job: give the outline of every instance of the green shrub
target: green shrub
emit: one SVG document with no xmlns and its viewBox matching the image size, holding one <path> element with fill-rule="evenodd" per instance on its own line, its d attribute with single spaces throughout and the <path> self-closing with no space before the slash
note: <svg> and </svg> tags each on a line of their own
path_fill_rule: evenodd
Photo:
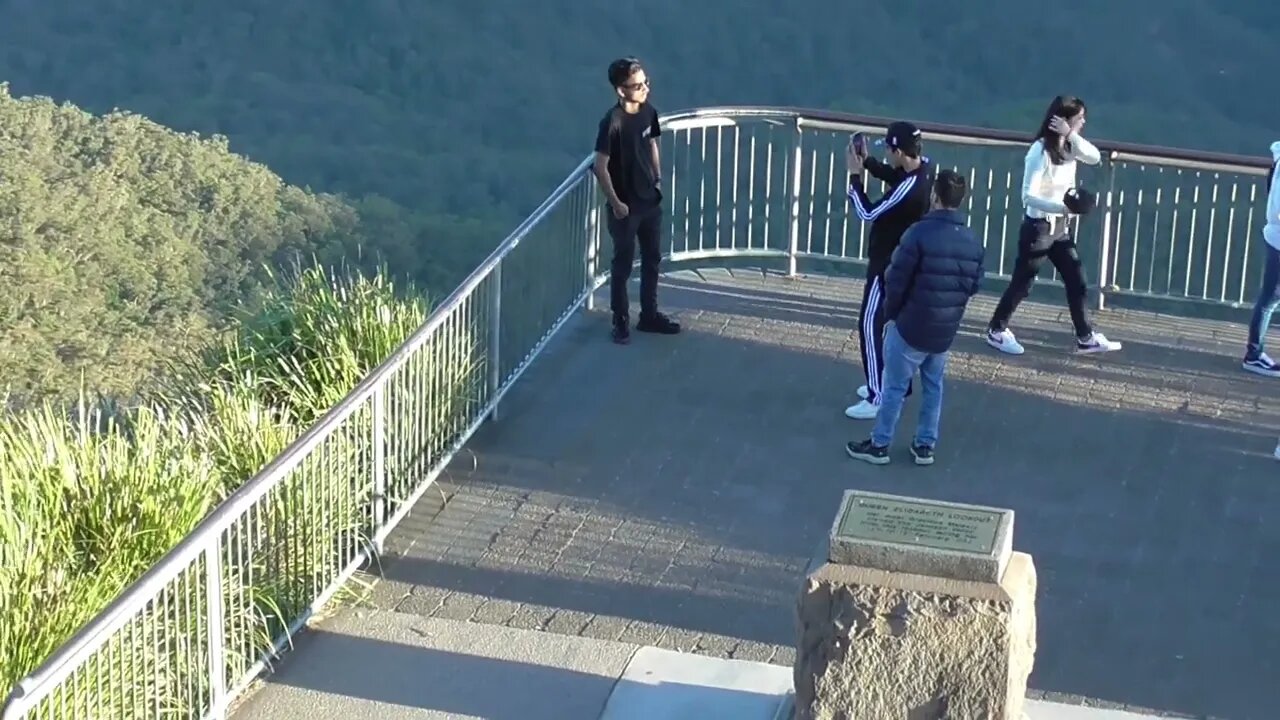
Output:
<svg viewBox="0 0 1280 720">
<path fill-rule="evenodd" d="M 188 534 L 214 507 L 272 460 L 426 320 L 429 305 L 410 288 L 399 294 L 385 274 L 332 273 L 316 265 L 268 288 L 257 313 L 242 319 L 201 354 L 173 366 L 167 382 L 139 406 L 120 411 L 106 403 L 83 402 L 70 413 L 50 403 L 0 417 L 0 618 L 0 693 L 27 674 Z M 228 606 L 228 670 L 242 672 L 290 617 L 312 600 L 341 546 L 368 525 L 366 516 L 355 511 L 367 500 L 349 496 L 360 489 L 351 462 L 367 454 L 366 418 L 350 426 L 361 432 L 339 432 L 326 440 L 326 477 L 334 476 L 346 498 L 309 492 L 305 475 L 282 484 L 266 511 L 239 540 L 259 550 L 253 567 L 237 566 L 229 555 L 223 590 Z M 182 677 L 179 669 L 204 660 L 194 627 L 148 628 L 157 640 L 130 661 L 148 678 L 146 687 L 116 687 L 114 697 L 78 697 L 85 707 L 160 705 L 181 714 L 189 714 L 191 672 Z M 169 587 L 170 597 L 199 609 L 201 598 L 177 596 L 204 593 L 203 579 L 184 577 Z M 274 554 L 261 544 L 288 537 L 288 547 Z M 270 566 L 287 553 L 287 569 Z M 185 622 L 202 622 L 198 611 Z M 175 616 L 157 611 L 152 620 Z"/>
</svg>

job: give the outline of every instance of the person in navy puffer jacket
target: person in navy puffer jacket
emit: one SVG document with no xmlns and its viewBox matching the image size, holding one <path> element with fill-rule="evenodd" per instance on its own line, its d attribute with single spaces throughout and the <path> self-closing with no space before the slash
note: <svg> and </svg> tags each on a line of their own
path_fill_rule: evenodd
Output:
<svg viewBox="0 0 1280 720">
<path fill-rule="evenodd" d="M 969 300 L 978 292 L 985 273 L 985 249 L 981 240 L 967 225 L 967 215 L 959 209 L 968 189 L 964 176 L 950 169 L 938 172 L 932 191 L 932 210 L 905 232 L 885 274 L 884 312 L 888 320 L 884 341 L 883 401 L 869 440 L 849 442 L 845 448 L 851 457 L 875 464 L 889 463 L 888 452 L 901 411 L 907 388 L 917 369 L 920 373 L 923 395 L 918 426 L 910 449 L 917 465 L 933 464 L 940 422 L 945 364 Z"/>
</svg>

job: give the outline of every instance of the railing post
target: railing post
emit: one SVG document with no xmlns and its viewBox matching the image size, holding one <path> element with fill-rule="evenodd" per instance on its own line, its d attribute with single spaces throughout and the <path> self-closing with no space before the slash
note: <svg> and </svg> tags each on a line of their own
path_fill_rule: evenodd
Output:
<svg viewBox="0 0 1280 720">
<path fill-rule="evenodd" d="M 800 229 L 799 220 L 799 214 L 802 190 L 802 168 L 803 150 L 801 121 L 798 117 L 795 122 L 795 132 L 793 150 L 792 173 L 792 180 L 790 190 L 790 222 L 788 260 L 788 277 L 795 277 L 797 270 L 797 261 Z"/>
<path fill-rule="evenodd" d="M 501 383 L 501 359 L 500 348 L 502 271 L 503 265 L 500 261 L 494 268 L 491 278 L 492 286 L 489 299 L 489 333 L 488 344 L 489 354 L 488 393 L 489 397 L 494 403 L 489 415 L 489 420 L 494 421 L 498 420 L 498 407 L 496 399 Z"/>
<path fill-rule="evenodd" d="M 375 551 L 379 554 L 383 552 L 382 530 L 387 520 L 386 461 L 386 425 L 385 392 L 386 382 L 377 385 L 372 396 L 373 485 L 372 506 L 372 525 Z"/>
<path fill-rule="evenodd" d="M 1099 242 L 1098 292 L 1096 299 L 1096 310 L 1105 309 L 1105 297 L 1109 283 L 1109 262 L 1112 225 L 1112 218 L 1115 176 L 1115 168 L 1114 161 L 1117 153 L 1111 152 L 1105 157 L 1106 164 L 1107 186 L 1102 221 L 1101 235 Z"/>
<path fill-rule="evenodd" d="M 208 717 L 218 720 L 224 719 L 228 702 L 226 685 L 225 634 L 223 583 L 222 572 L 218 550 L 219 542 L 219 535 L 213 535 L 204 551 L 206 575 L 206 612 L 205 625 L 208 636 L 208 668 L 210 696 Z"/>
<path fill-rule="evenodd" d="M 596 264 L 600 237 L 599 218 L 602 205 L 598 202 L 593 202 L 586 214 L 586 238 L 584 258 L 584 267 L 585 277 L 584 290 L 587 294 L 585 304 L 587 311 L 595 310 L 594 290 L 597 268 Z"/>
</svg>

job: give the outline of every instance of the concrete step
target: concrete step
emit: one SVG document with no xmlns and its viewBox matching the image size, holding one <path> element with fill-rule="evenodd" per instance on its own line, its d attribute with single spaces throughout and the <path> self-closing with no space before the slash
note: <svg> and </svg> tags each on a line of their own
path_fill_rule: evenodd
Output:
<svg viewBox="0 0 1280 720">
<path fill-rule="evenodd" d="M 332 720 L 367 717 L 388 720 L 464 719 L 511 720 L 790 720 L 792 679 L 790 667 L 716 658 L 618 642 L 376 610 L 348 610 L 320 622 L 297 638 L 296 648 L 272 674 L 262 679 L 231 714 L 233 720 Z M 1028 720 L 1153 720 L 1153 716 L 1031 700 L 1027 708 Z"/>
</svg>

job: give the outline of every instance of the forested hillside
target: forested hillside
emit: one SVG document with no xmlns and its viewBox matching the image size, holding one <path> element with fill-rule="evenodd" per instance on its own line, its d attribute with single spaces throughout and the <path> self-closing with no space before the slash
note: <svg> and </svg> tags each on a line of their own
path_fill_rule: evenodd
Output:
<svg viewBox="0 0 1280 720">
<path fill-rule="evenodd" d="M 298 0 L 147 3 L 136 0 L 20 0 L 2 4 L 0 75 L 16 95 L 46 95 L 96 114 L 127 111 L 99 122 L 71 109 L 4 99 L 0 128 L 0 215 L 15 229 L 0 270 L 8 292 L 1 302 L 0 362 L 7 377 L 66 390 L 85 372 L 90 385 L 122 391 L 167 348 L 211 325 L 253 293 L 259 266 L 298 253 L 367 260 L 372 252 L 425 286 L 442 293 L 466 272 L 587 153 L 596 120 L 612 100 L 603 69 L 618 54 L 635 53 L 646 59 L 660 110 L 721 103 L 796 105 L 1030 130 L 1054 93 L 1077 92 L 1090 103 L 1091 136 L 1259 154 L 1276 132 L 1274 89 L 1263 84 L 1274 61 L 1280 5 L 1270 0 L 1131 0 L 1122 4 L 1093 0 L 1046 6 L 1010 0 L 950 4 L 916 0 L 685 3 L 672 0 L 594 4 L 567 0 L 458 2 Z M 167 134 L 135 115 L 180 131 L 224 136 L 227 142 Z"/>
<path fill-rule="evenodd" d="M 318 195 L 286 184 L 264 166 L 229 153 L 226 138 L 178 134 L 137 115 L 121 111 L 98 117 L 46 99 L 15 99 L 0 85 L 0 298 L 0 399 L 16 404 L 41 399 L 71 399 L 81 390 L 128 399 L 168 362 L 209 343 L 233 316 L 253 309 L 270 276 L 289 266 L 317 261 L 371 269 L 380 258 L 396 262 L 403 272 L 448 288 L 474 259 L 447 243 L 436 243 L 436 268 L 416 249 L 422 234 L 467 240 L 468 227 L 442 228 L 375 199 L 352 204 L 334 195 Z"/>
<path fill-rule="evenodd" d="M 1013 0 L 947 4 L 921 0 L 736 0 L 731 3 L 644 2 L 584 3 L 571 0 L 458 2 L 298 0 L 147 3 L 136 0 L 8 2 L 0 32 L 0 78 L 11 80 L 16 94 L 49 94 L 97 112 L 123 107 L 177 129 L 226 134 L 233 149 L 270 166 L 290 182 L 357 195 L 377 193 L 417 210 L 509 219 L 530 209 L 589 148 L 593 124 L 610 100 L 603 69 L 616 54 L 639 53 L 652 67 L 655 101 L 665 110 L 714 103 L 790 104 L 1020 128 L 1034 124 L 1050 96 L 1065 91 L 1083 95 L 1092 106 L 1090 130 L 1099 137 L 1260 153 L 1274 128 L 1274 91 L 1262 84 L 1274 62 L 1280 5 L 1270 0 L 1131 0 L 1121 3 L 1098 0 L 1042 5 Z"/>
</svg>

